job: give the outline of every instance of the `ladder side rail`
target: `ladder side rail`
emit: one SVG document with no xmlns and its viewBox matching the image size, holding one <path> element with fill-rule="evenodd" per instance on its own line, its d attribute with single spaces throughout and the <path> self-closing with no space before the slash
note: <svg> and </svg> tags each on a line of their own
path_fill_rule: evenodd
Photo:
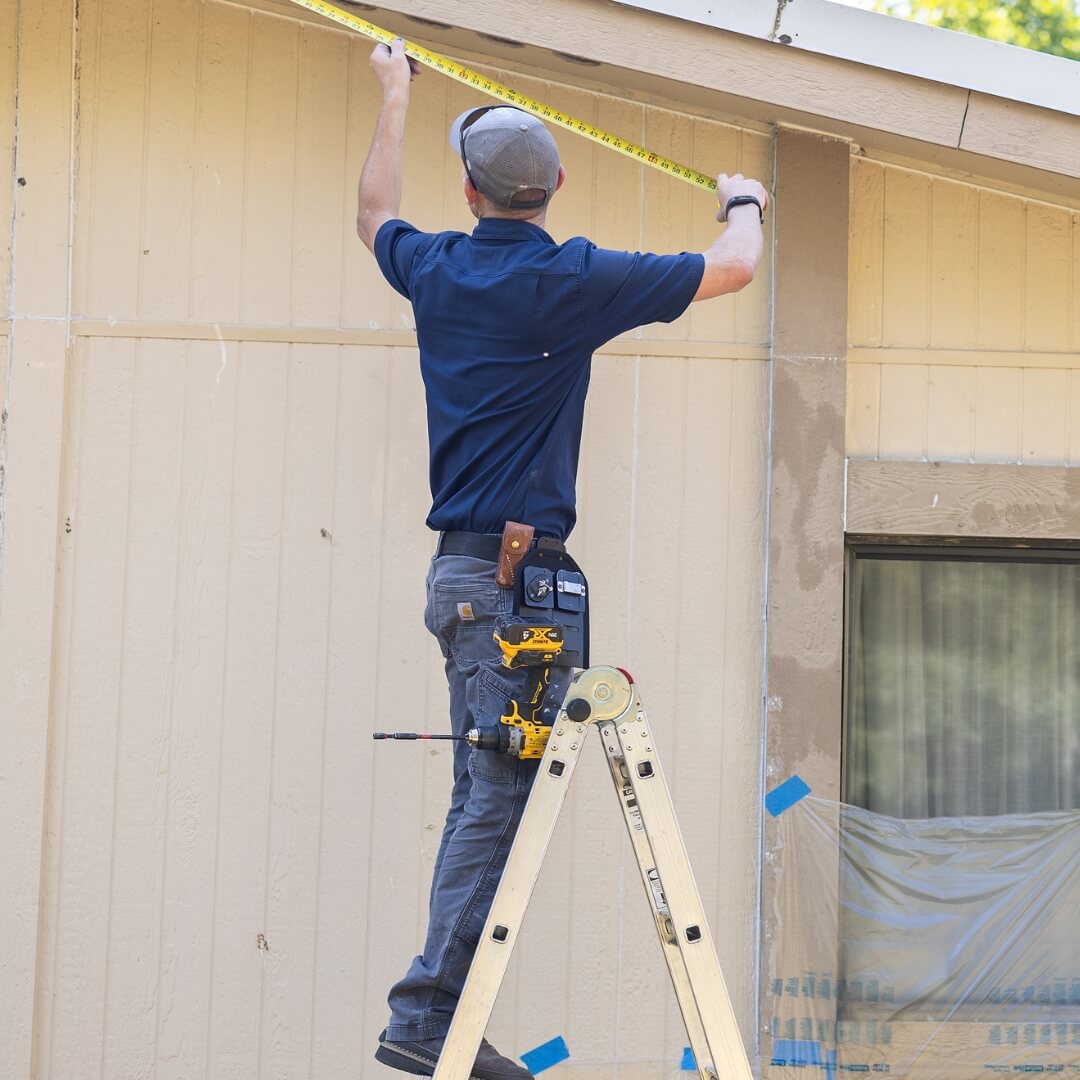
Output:
<svg viewBox="0 0 1080 1080">
<path fill-rule="evenodd" d="M 641 703 L 632 722 L 616 724 L 616 735 L 627 767 L 628 783 L 632 787 L 666 901 L 671 911 L 675 937 L 711 1053 L 710 1058 L 724 1080 L 754 1080 L 749 1061 L 721 969 L 671 799 Z M 697 1063 L 702 1080 L 709 1080 L 700 1057 Z"/>
<path fill-rule="evenodd" d="M 699 1069 L 711 1064 L 711 1054 L 698 1007 L 683 958 L 677 942 L 669 908 L 653 886 L 652 875 L 655 871 L 655 862 L 627 770 L 614 724 L 607 722 L 598 725 L 605 753 L 645 892 L 649 901 L 664 957 L 690 1044 Z"/>
<path fill-rule="evenodd" d="M 468 1080 L 502 982 L 572 777 L 589 728 L 571 721 L 561 711 L 544 753 L 501 878 L 446 1039 L 432 1080 Z"/>
</svg>

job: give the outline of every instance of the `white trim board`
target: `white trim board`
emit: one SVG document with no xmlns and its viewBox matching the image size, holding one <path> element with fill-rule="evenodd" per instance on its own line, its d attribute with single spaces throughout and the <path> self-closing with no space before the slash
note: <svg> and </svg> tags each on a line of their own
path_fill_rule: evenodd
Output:
<svg viewBox="0 0 1080 1080">
<path fill-rule="evenodd" d="M 614 0 L 622 4 L 804 50 L 967 89 L 1080 117 L 1080 63 L 1066 59 L 823 0 L 658 0 Z"/>
</svg>

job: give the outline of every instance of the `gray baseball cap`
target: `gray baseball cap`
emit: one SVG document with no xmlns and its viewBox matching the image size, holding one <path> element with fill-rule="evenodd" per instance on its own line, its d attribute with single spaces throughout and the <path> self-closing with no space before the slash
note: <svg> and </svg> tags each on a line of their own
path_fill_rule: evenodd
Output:
<svg viewBox="0 0 1080 1080">
<path fill-rule="evenodd" d="M 526 111 L 513 106 L 487 106 L 468 110 L 456 119 L 450 128 L 450 145 L 461 157 L 467 174 L 476 189 L 498 206 L 507 209 L 538 209 L 548 202 L 556 187 L 560 161 L 555 140 L 541 120 Z"/>
</svg>

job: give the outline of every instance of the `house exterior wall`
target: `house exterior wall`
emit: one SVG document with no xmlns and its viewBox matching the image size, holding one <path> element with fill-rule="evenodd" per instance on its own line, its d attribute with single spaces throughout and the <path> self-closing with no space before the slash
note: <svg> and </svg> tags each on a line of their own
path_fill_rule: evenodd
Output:
<svg viewBox="0 0 1080 1080">
<path fill-rule="evenodd" d="M 429 557 L 423 405 L 410 309 L 383 281 L 353 232 L 355 185 L 377 111 L 367 43 L 343 32 L 217 0 L 84 0 L 41 19 L 14 0 L 0 0 L 0 41 L 20 47 L 20 151 L 29 154 L 37 131 L 56 189 L 43 205 L 36 171 L 0 212 L 15 294 L 3 294 L 10 332 L 8 464 L 1 630 L 14 643 L 34 618 L 41 631 L 0 655 L 0 686 L 40 671 L 31 693 L 4 698 L 37 771 L 18 778 L 20 836 L 5 837 L 26 902 L 0 905 L 0 929 L 16 948 L 5 993 L 18 1036 L 0 1045 L 0 1076 L 368 1076 L 387 989 L 420 945 L 429 875 L 448 794 L 448 752 L 371 743 L 373 729 L 440 729 L 445 696 L 439 653 L 422 629 L 423 579 Z M 591 578 L 595 659 L 628 667 L 642 688 L 745 1037 L 754 1045 L 758 849 L 770 272 L 767 263 L 750 289 L 614 343 L 596 357 L 579 482 L 581 516 L 571 547 Z M 563 1034 L 577 1075 L 659 1077 L 678 1067 L 685 1039 L 599 752 L 584 761 L 493 1022 L 492 1040 L 518 1053 Z M 714 200 L 564 134 L 560 139 L 570 177 L 548 219 L 555 236 L 585 233 L 604 246 L 662 250 L 702 249 L 715 234 Z M 674 157 L 770 179 L 770 133 L 495 69 L 493 75 Z M 473 97 L 428 72 L 414 85 L 402 213 L 425 227 L 469 227 L 446 129 Z M 570 939 L 552 950 L 542 912 L 558 907 L 578 913 Z M 44 409 L 20 373 L 40 360 L 49 422 L 31 434 Z M 0 113 L 11 120 L 16 84 L 4 72 Z M 57 262 L 43 267 L 38 237 L 58 238 Z M 50 590 L 20 588 L 28 560 Z M 61 87 L 52 99 L 31 97 L 30 83 Z M 13 496 L 35 487 L 46 510 Z"/>
<path fill-rule="evenodd" d="M 0 465 L 0 707 L 10 768 L 0 778 L 0 862 L 16 869 L 0 878 L 0 1011 L 8 1020 L 0 1077 L 368 1076 L 386 990 L 421 942 L 428 880 L 449 787 L 446 750 L 372 746 L 373 729 L 440 729 L 445 697 L 439 654 L 422 629 L 422 583 L 433 539 L 422 524 L 427 505 L 425 431 L 411 310 L 383 281 L 353 232 L 354 190 L 378 104 L 364 41 L 252 0 L 85 0 L 39 5 L 0 0 L 0 148 L 28 183 L 0 186 Z M 771 434 L 772 270 L 769 256 L 751 288 L 610 344 L 595 359 L 579 479 L 580 518 L 571 547 L 591 579 L 595 660 L 627 666 L 641 686 L 745 1040 L 763 1075 L 788 1080 L 769 1060 L 766 952 L 808 932 L 829 951 L 823 928 L 780 926 L 763 885 L 761 790 L 801 766 L 798 732 L 767 742 L 764 619 L 770 536 L 766 508 L 784 510 L 769 472 L 773 456 L 792 469 L 788 510 L 814 485 L 818 456 L 786 452 Z M 805 383 L 843 351 L 790 345 L 784 420 L 797 433 L 802 406 L 844 415 L 846 457 L 1071 466 L 1079 453 L 1080 214 L 1059 198 L 858 155 L 850 161 L 846 378 Z M 493 1020 L 492 1040 L 516 1053 L 563 1034 L 573 1076 L 651 1080 L 676 1072 L 686 1040 L 599 755 L 585 757 Z M 715 234 L 712 198 L 564 134 L 559 137 L 570 177 L 548 220 L 557 238 L 585 233 L 604 246 L 661 250 L 702 249 Z M 717 120 L 703 109 L 632 87 L 580 85 L 496 66 L 469 59 L 501 80 L 697 168 L 770 175 L 782 142 L 762 125 Z M 402 214 L 423 227 L 469 227 L 446 127 L 475 98 L 428 71 L 413 86 Z M 830 473 L 826 513 L 790 528 L 789 559 L 802 539 L 841 552 L 846 491 Z M 573 910 L 571 937 L 553 947 L 542 912 Z M 839 781 L 840 758 L 814 752 L 819 790 Z M 785 178 L 792 204 L 815 194 L 794 167 Z M 836 754 L 840 717 L 814 720 Z M 790 139 L 792 165 L 816 135 Z M 802 324 L 793 298 L 783 316 L 794 334 Z"/>
<path fill-rule="evenodd" d="M 1078 464 L 1080 452 L 1080 212 L 1067 205 L 887 163 L 853 158 L 847 447 L 849 456 L 1025 464 Z"/>
<path fill-rule="evenodd" d="M 849 248 L 845 524 L 848 535 L 888 537 L 907 543 L 926 538 L 1050 545 L 1077 538 L 1073 471 L 1080 449 L 1076 391 L 1080 386 L 1080 215 L 1074 207 L 1041 195 L 883 161 L 852 157 Z M 884 1070 L 928 1078 L 960 1076 L 975 1068 L 1002 1068 L 997 1028 L 990 1023 L 904 1023 L 853 1027 L 850 1044 L 837 1050 L 837 1063 Z M 1061 1041 L 1045 1037 L 1045 1026 L 1009 1053 L 1013 1069 L 1060 1070 Z M 799 940 L 808 927 L 794 926 L 778 932 L 782 940 Z M 790 1070 L 772 1069 L 767 1075 L 786 1078 Z M 833 775 L 839 783 L 841 760 L 836 758 Z"/>
<path fill-rule="evenodd" d="M 1076 208 L 1042 195 L 856 154 L 849 160 L 846 356 L 825 345 L 803 361 L 793 389 L 784 380 L 780 326 L 805 334 L 806 318 L 785 316 L 785 280 L 795 248 L 785 253 L 780 195 L 785 181 L 782 137 L 777 139 L 777 265 L 771 446 L 769 610 L 766 787 L 796 772 L 823 798 L 836 799 L 841 788 L 843 657 L 838 645 L 843 616 L 844 536 L 1035 544 L 1075 540 L 1075 412 L 1072 391 L 1080 358 Z M 839 1015 L 835 997 L 816 995 L 812 987 L 821 977 L 835 985 L 837 936 L 821 929 L 836 918 L 837 852 L 821 841 L 808 856 L 782 820 L 765 824 L 761 996 L 762 1075 L 774 1080 L 794 1080 L 806 1066 L 791 1062 L 793 1039 L 835 1050 L 837 1069 L 889 1072 L 934 1080 L 1001 1066 L 1000 1028 L 988 1023 L 834 1023 Z M 1044 1026 L 1009 1053 L 1016 1069 L 1057 1069 L 1064 1054 L 1058 1031 Z M 845 469 L 838 483 L 827 422 L 838 410 L 845 415 Z M 799 573 L 794 575 L 775 554 L 789 539 L 788 517 L 796 512 L 807 522 L 794 541 Z M 788 694 L 773 693 L 773 667 L 783 676 L 793 663 L 803 668 L 793 715 Z M 839 248 L 822 235 L 816 246 L 821 275 Z M 804 465 L 781 452 L 797 431 Z M 840 305 L 805 304 L 818 318 Z M 814 616 L 791 616 L 798 604 L 813 605 Z M 806 707 L 806 699 L 831 699 L 822 707 Z M 846 359 L 847 380 L 835 378 Z"/>
</svg>

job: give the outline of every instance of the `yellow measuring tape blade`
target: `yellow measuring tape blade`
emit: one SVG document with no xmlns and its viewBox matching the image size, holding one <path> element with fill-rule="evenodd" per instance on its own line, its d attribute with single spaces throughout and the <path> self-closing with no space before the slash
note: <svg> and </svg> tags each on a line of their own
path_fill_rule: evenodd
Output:
<svg viewBox="0 0 1080 1080">
<path fill-rule="evenodd" d="M 545 121 L 555 124 L 704 190 L 716 192 L 716 179 L 706 175 L 535 100 L 441 55 L 407 41 L 404 49 L 408 56 L 422 64 L 484 93 L 532 113 Z M 398 36 L 322 0 L 290 0 L 295 4 L 354 30 L 376 41 L 389 45 Z"/>
</svg>

